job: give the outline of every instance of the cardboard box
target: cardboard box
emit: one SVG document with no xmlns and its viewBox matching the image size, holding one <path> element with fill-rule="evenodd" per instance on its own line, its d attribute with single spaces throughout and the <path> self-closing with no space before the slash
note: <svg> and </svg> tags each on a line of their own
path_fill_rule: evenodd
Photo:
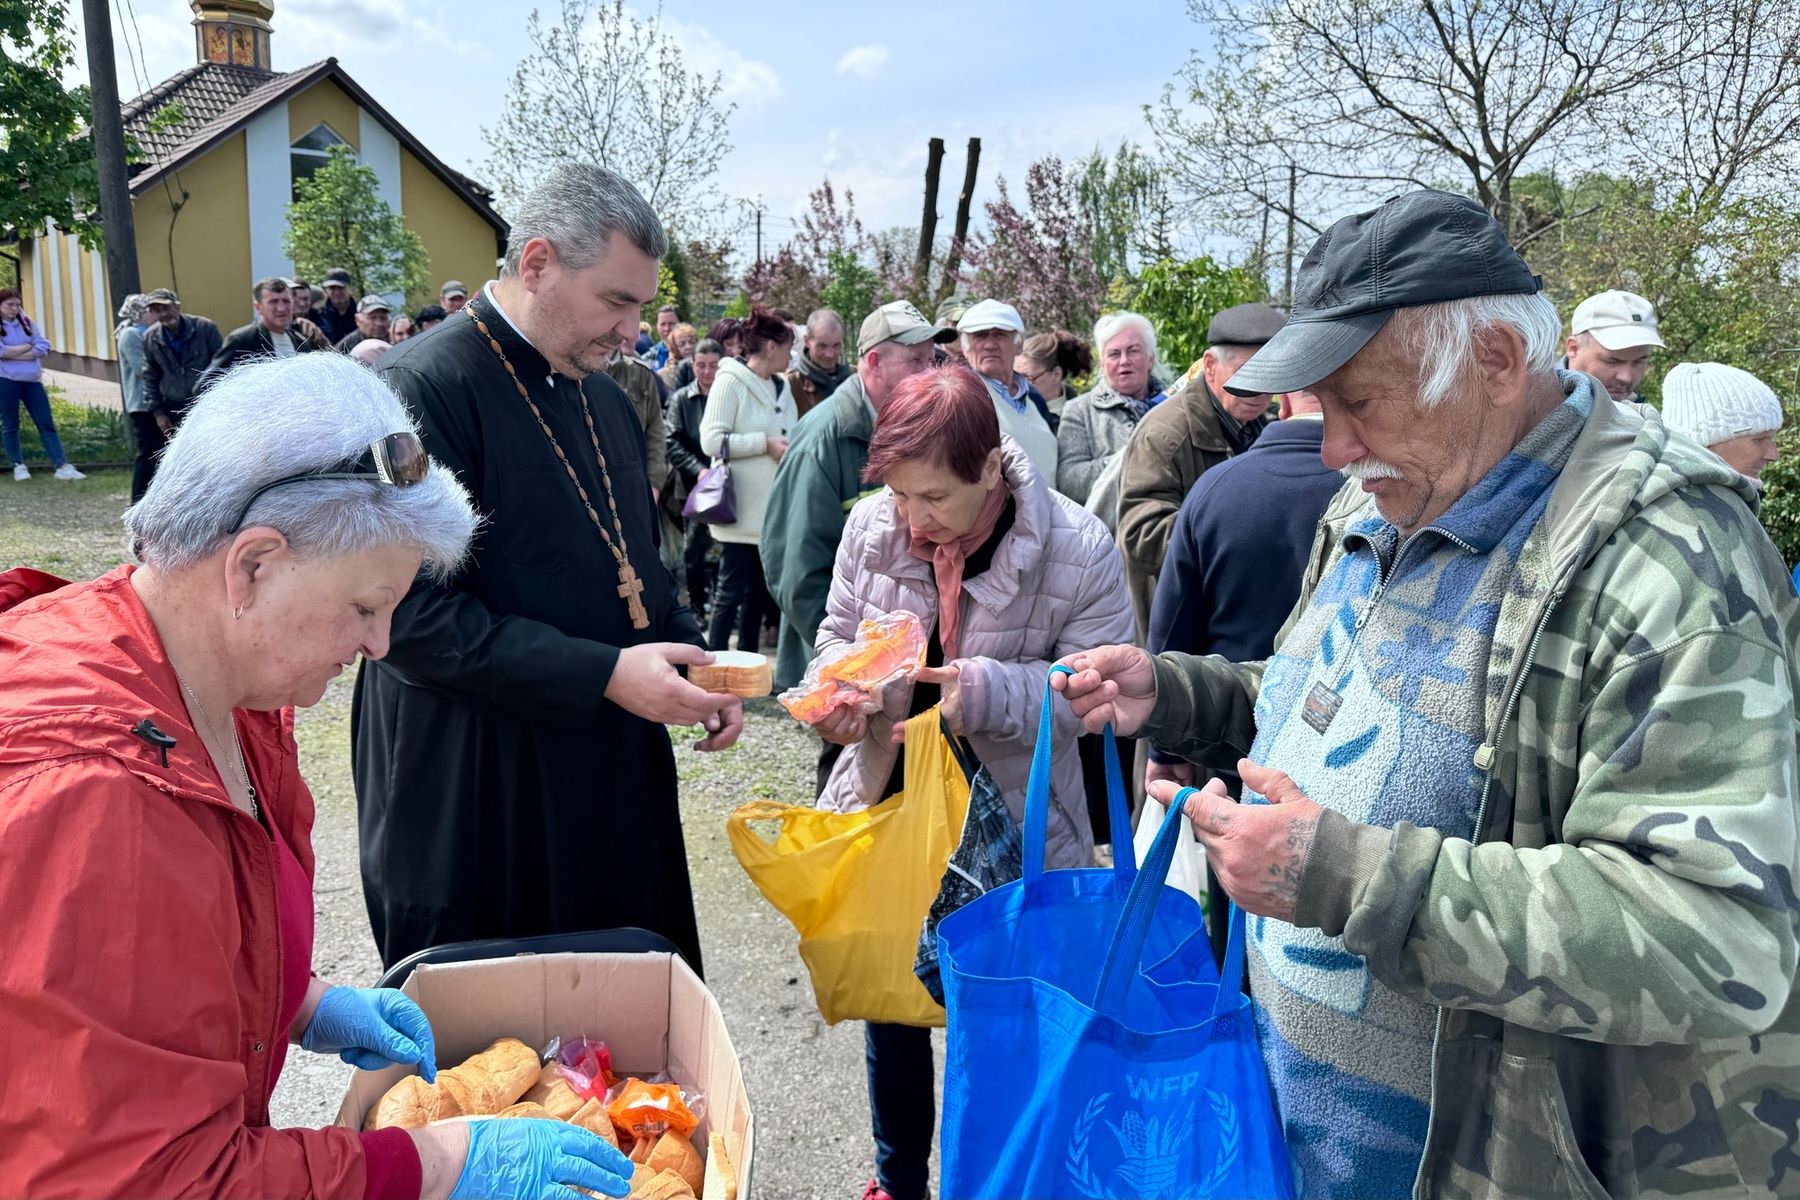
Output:
<svg viewBox="0 0 1800 1200">
<path fill-rule="evenodd" d="M 504 1036 L 515 1037 L 540 1050 L 555 1036 L 567 1040 L 586 1035 L 608 1043 L 616 1074 L 647 1076 L 666 1071 L 685 1088 L 705 1096 L 705 1115 L 692 1141 L 706 1157 L 712 1130 L 723 1133 L 739 1177 L 739 1200 L 751 1198 L 754 1125 L 739 1063 L 715 998 L 679 957 L 668 954 L 552 954 L 418 967 L 402 987 L 432 1021 L 439 1069 L 454 1066 Z M 338 1114 L 337 1125 L 360 1129 L 369 1109 L 394 1083 L 417 1068 L 396 1066 L 375 1072 L 356 1070 Z M 720 1200 L 714 1171 L 708 1169 L 704 1200 Z"/>
</svg>

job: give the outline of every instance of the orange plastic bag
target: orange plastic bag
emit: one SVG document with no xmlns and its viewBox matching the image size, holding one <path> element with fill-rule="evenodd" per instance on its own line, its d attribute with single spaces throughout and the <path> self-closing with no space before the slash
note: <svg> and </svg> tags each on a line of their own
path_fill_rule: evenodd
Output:
<svg viewBox="0 0 1800 1200">
<path fill-rule="evenodd" d="M 641 1138 L 655 1139 L 668 1132 L 674 1132 L 684 1137 L 690 1136 L 698 1125 L 698 1120 L 685 1104 L 680 1088 L 674 1084 L 653 1084 L 633 1077 L 607 1107 L 607 1113 L 616 1130 Z"/>
</svg>

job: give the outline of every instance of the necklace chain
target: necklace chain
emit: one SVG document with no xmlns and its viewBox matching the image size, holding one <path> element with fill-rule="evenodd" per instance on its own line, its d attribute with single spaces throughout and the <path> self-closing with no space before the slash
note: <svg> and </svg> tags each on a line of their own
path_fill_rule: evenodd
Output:
<svg viewBox="0 0 1800 1200">
<path fill-rule="evenodd" d="M 609 534 L 574 467 L 498 340 L 494 338 L 471 302 L 465 309 L 490 350 L 498 358 L 566 472 L 594 528 L 613 556 L 618 567 L 620 582 L 618 593 L 627 603 L 633 627 L 639 629 L 649 628 L 650 620 L 641 598 L 643 583 L 629 559 L 626 541 L 606 460 L 601 447 L 588 399 L 578 384 L 576 389 L 585 423 L 602 481 L 612 526 Z"/>
<path fill-rule="evenodd" d="M 232 764 L 247 793 L 252 817 L 261 822 L 260 808 L 255 788 L 248 775 L 247 766 L 234 720 L 228 720 L 229 729 L 234 756 Z M 210 723 L 211 719 L 193 688 L 175 667 L 171 664 L 177 679 L 194 708 L 194 713 L 202 721 Z"/>
</svg>

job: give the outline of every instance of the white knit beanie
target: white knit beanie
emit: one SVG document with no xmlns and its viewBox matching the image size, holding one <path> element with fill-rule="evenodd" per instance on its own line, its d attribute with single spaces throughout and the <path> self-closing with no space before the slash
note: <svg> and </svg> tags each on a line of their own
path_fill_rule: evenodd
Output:
<svg viewBox="0 0 1800 1200">
<path fill-rule="evenodd" d="M 1783 409 L 1774 391 L 1750 373 L 1725 364 L 1709 363 L 1681 363 L 1668 372 L 1662 387 L 1662 414 L 1667 425 L 1686 434 L 1704 446 L 1712 446 L 1736 437 L 1770 432 L 1783 426 Z"/>
</svg>

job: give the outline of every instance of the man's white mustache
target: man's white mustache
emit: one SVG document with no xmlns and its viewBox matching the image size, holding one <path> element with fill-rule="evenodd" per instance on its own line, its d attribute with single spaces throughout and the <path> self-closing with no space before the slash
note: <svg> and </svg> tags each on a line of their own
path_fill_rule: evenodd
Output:
<svg viewBox="0 0 1800 1200">
<path fill-rule="evenodd" d="M 1366 456 L 1340 468 L 1340 473 L 1348 479 L 1360 482 L 1385 479 L 1400 479 L 1404 476 L 1399 468 L 1370 456 Z"/>
</svg>

